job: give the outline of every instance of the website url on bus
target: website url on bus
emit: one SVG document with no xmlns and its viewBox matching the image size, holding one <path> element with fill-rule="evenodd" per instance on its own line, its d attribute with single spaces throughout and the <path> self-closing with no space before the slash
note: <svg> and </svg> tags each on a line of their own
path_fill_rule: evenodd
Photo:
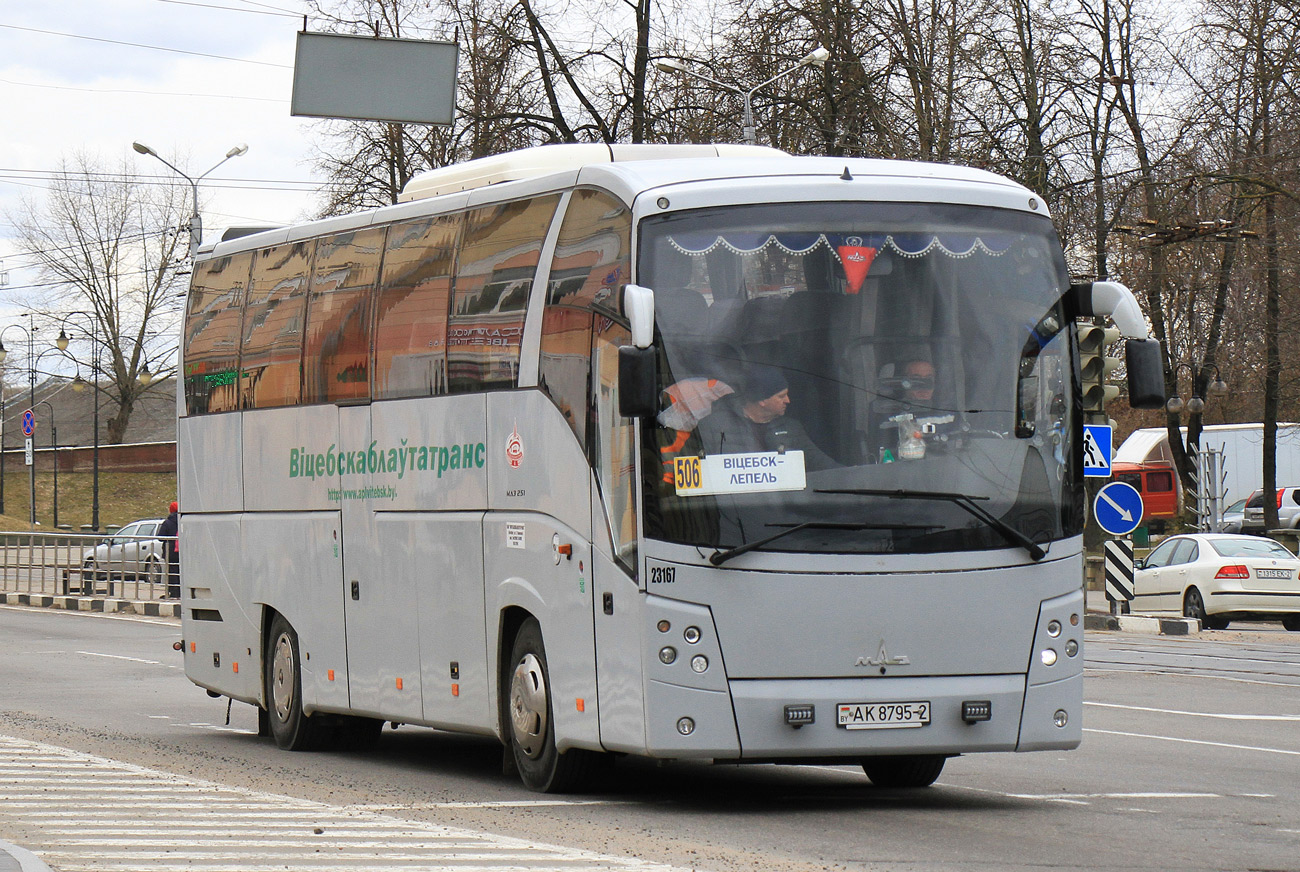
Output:
<svg viewBox="0 0 1300 872">
<path fill-rule="evenodd" d="M 396 498 L 396 488 L 392 486 L 372 486 L 356 489 L 334 488 L 326 489 L 329 502 L 337 502 L 359 500 L 382 499 L 392 500 Z"/>
</svg>

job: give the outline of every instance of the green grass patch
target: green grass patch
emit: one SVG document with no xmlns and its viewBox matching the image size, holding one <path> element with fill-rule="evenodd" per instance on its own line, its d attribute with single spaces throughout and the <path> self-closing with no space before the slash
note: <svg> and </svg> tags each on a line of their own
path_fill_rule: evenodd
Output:
<svg viewBox="0 0 1300 872">
<path fill-rule="evenodd" d="M 139 518 L 166 517 L 170 501 L 176 500 L 176 477 L 174 473 L 112 472 L 100 471 L 99 479 L 100 527 L 121 526 Z M 7 465 L 4 483 L 3 511 L 0 515 L 0 529 L 7 531 L 54 530 L 54 475 L 49 472 L 38 472 L 35 478 L 36 528 L 29 523 L 31 485 L 27 469 L 21 465 L 16 472 L 11 465 Z M 58 524 L 70 526 L 75 533 L 92 522 L 94 475 L 88 472 L 58 474 Z"/>
</svg>

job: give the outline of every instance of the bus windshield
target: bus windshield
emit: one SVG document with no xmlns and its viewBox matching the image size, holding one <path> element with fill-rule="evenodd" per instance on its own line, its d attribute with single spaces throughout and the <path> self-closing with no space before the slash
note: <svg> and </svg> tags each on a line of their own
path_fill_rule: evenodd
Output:
<svg viewBox="0 0 1300 872">
<path fill-rule="evenodd" d="M 941 204 L 842 202 L 717 207 L 648 218 L 640 225 L 639 281 L 655 291 L 661 411 L 645 428 L 647 537 L 716 549 L 713 557 L 756 550 L 838 553 L 925 553 L 1023 547 L 1037 560 L 1051 541 L 1081 533 L 1084 513 L 1076 498 L 1081 461 L 1076 457 L 1070 333 L 1061 301 L 1070 284 L 1059 242 L 1048 219 L 1010 210 Z"/>
</svg>

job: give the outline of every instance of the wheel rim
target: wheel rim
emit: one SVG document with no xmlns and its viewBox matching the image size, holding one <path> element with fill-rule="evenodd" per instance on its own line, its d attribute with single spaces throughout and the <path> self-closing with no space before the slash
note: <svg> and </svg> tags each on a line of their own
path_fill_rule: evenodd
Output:
<svg viewBox="0 0 1300 872">
<path fill-rule="evenodd" d="M 1206 615 L 1204 607 L 1199 591 L 1192 589 L 1187 595 L 1185 614 L 1188 617 L 1195 618 L 1204 622 Z"/>
<path fill-rule="evenodd" d="M 533 653 L 527 653 L 517 665 L 511 680 L 510 705 L 514 744 L 530 759 L 536 758 L 542 753 L 547 724 L 548 709 L 547 690 L 541 662 Z"/>
<path fill-rule="evenodd" d="M 292 643 L 287 634 L 281 634 L 277 641 L 272 662 L 272 698 L 276 716 L 282 723 L 288 721 L 294 698 L 294 685 L 293 676 L 295 668 L 294 655 Z"/>
<path fill-rule="evenodd" d="M 152 561 L 148 566 L 147 575 L 147 580 L 152 586 L 160 583 L 162 579 L 161 567 L 156 561 Z"/>
</svg>

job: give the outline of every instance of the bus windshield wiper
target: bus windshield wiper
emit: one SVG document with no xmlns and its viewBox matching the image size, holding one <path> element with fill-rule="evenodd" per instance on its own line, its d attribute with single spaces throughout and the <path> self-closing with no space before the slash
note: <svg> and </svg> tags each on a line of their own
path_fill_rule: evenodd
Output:
<svg viewBox="0 0 1300 872">
<path fill-rule="evenodd" d="M 1039 561 L 1046 555 L 1046 551 L 1026 535 L 992 514 L 975 502 L 979 500 L 988 500 L 986 496 L 976 496 L 952 492 L 917 491 L 904 489 L 888 490 L 866 489 L 817 489 L 816 493 L 874 496 L 896 499 L 934 500 L 951 502 L 994 529 L 1010 541 L 1024 548 L 1033 561 Z"/>
<path fill-rule="evenodd" d="M 717 551 L 708 558 L 711 565 L 718 566 L 733 558 L 805 529 L 878 530 L 911 529 L 925 529 L 927 525 L 905 525 L 862 523 L 804 522 L 793 525 L 774 534 L 733 548 Z"/>
</svg>

